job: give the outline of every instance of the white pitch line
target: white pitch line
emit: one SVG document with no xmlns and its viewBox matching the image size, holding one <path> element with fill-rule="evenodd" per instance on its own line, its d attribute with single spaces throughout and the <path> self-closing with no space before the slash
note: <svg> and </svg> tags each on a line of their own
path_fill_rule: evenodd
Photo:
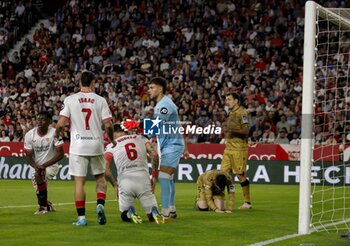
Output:
<svg viewBox="0 0 350 246">
<path fill-rule="evenodd" d="M 249 246 L 262 246 L 267 245 L 273 243 L 274 243 L 288 239 L 300 236 L 302 236 L 302 234 L 289 234 L 291 235 L 287 235 L 280 237 L 268 240 L 256 243 L 248 245 Z"/>
<path fill-rule="evenodd" d="M 280 237 L 264 241 L 255 243 L 247 246 L 262 246 L 281 241 L 288 239 L 293 238 L 300 236 L 303 236 L 303 234 L 289 234 L 291 235 L 287 235 Z M 310 229 L 310 233 L 316 232 L 321 229 L 324 229 L 327 231 L 328 230 L 324 228 L 326 228 L 330 226 L 337 226 L 337 225 L 346 223 L 350 222 L 350 219 L 346 219 L 346 220 L 333 223 L 329 223 L 324 225 L 317 226 L 316 228 L 312 228 Z"/>
<path fill-rule="evenodd" d="M 0 206 L 0 209 L 13 208 L 25 208 L 36 207 L 39 205 L 17 205 L 13 206 L 9 205 L 10 206 Z M 76 203 L 72 202 L 68 202 L 70 203 L 53 203 L 54 206 L 60 206 L 73 205 Z M 86 201 L 85 203 L 87 204 L 96 203 L 96 199 L 95 201 Z M 114 202 L 118 200 L 116 200 L 106 200 L 106 202 Z"/>
</svg>

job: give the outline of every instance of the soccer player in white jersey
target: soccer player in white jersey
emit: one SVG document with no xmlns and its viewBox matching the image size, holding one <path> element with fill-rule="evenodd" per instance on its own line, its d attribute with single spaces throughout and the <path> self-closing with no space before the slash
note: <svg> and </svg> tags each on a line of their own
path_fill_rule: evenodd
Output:
<svg viewBox="0 0 350 246">
<path fill-rule="evenodd" d="M 34 214 L 44 214 L 50 211 L 54 211 L 52 203 L 48 201 L 47 180 L 53 178 L 58 173 L 59 167 L 57 162 L 63 158 L 64 154 L 63 145 L 63 140 L 55 140 L 55 128 L 50 127 L 52 116 L 49 112 L 43 111 L 38 114 L 38 125 L 25 134 L 24 145 L 25 157 L 27 161 L 34 169 L 32 176 L 32 180 L 37 196 L 39 208 Z"/>
<path fill-rule="evenodd" d="M 114 135 L 117 145 L 113 148 L 112 144 L 107 145 L 105 153 L 106 165 L 108 168 L 113 159 L 116 166 L 118 177 L 119 201 L 119 209 L 121 213 L 121 219 L 126 222 L 142 223 L 142 219 L 136 212 L 134 206 L 135 198 L 138 198 L 143 208 L 147 214 L 149 221 L 159 223 L 164 223 L 164 217 L 158 213 L 157 202 L 154 193 L 158 172 L 159 158 L 157 153 L 148 139 L 141 135 L 133 134 L 129 135 L 121 129 L 120 125 L 114 125 Z M 147 160 L 147 154 L 150 155 L 152 162 L 152 181 L 150 178 Z M 109 179 L 113 180 L 114 179 L 109 172 Z"/>
<path fill-rule="evenodd" d="M 73 225 L 80 226 L 88 225 L 85 216 L 85 202 L 86 196 L 84 186 L 89 165 L 91 170 L 96 179 L 97 205 L 96 210 L 98 223 L 102 225 L 106 223 L 106 218 L 104 208 L 106 193 L 106 182 L 104 176 L 105 169 L 104 154 L 104 143 L 102 125 L 104 125 L 109 141 L 115 145 L 113 138 L 113 126 L 111 120 L 112 116 L 107 103 L 105 99 L 93 92 L 95 84 L 95 78 L 94 74 L 88 71 L 84 71 L 81 76 L 80 83 L 80 92 L 67 97 L 64 101 L 60 114 L 60 118 L 56 126 L 56 136 L 59 137 L 64 126 L 70 123 L 70 138 L 69 163 L 69 174 L 74 176 L 75 184 L 75 202 L 78 215 L 78 220 L 73 223 Z"/>
</svg>

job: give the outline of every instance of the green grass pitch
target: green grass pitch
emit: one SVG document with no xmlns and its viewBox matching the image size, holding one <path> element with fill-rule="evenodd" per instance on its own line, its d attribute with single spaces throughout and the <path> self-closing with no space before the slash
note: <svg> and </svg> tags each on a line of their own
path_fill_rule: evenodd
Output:
<svg viewBox="0 0 350 246">
<path fill-rule="evenodd" d="M 0 245 L 8 245 L 107 245 L 179 245 L 183 246 L 192 245 L 247 245 L 297 232 L 298 198 L 298 186 L 280 185 L 251 185 L 252 200 L 254 208 L 248 211 L 243 211 L 236 209 L 242 202 L 242 195 L 240 187 L 236 185 L 236 198 L 235 209 L 232 214 L 217 214 L 213 212 L 200 212 L 193 209 L 196 187 L 194 183 L 176 183 L 177 191 L 176 195 L 178 218 L 166 224 L 159 225 L 148 222 L 145 214 L 137 202 L 136 208 L 144 220 L 143 224 L 125 223 L 121 221 L 117 203 L 110 185 L 109 186 L 106 205 L 107 224 L 103 226 L 97 224 L 95 210 L 95 183 L 90 181 L 86 183 L 87 199 L 88 203 L 86 209 L 88 226 L 83 228 L 76 227 L 71 224 L 76 218 L 73 193 L 73 181 L 50 181 L 49 186 L 49 198 L 56 206 L 57 211 L 43 215 L 33 215 L 36 208 L 36 199 L 30 180 L 0 180 Z M 350 240 L 340 238 L 338 233 L 315 233 L 282 241 L 271 245 L 298 245 L 308 243 L 312 245 L 350 245 Z M 159 184 L 156 191 L 157 198 L 159 202 Z"/>
</svg>

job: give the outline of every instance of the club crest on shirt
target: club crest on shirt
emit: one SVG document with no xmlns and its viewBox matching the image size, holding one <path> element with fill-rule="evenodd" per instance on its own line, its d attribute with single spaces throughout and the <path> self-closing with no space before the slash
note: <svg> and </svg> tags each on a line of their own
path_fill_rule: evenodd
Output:
<svg viewBox="0 0 350 246">
<path fill-rule="evenodd" d="M 248 117 L 245 115 L 243 115 L 242 118 L 242 123 L 244 124 L 248 123 Z"/>
<path fill-rule="evenodd" d="M 45 140 L 48 144 L 50 142 L 50 138 L 45 138 Z"/>
<path fill-rule="evenodd" d="M 160 110 L 160 113 L 163 114 L 167 114 L 168 113 L 168 109 L 166 107 L 162 107 Z"/>
</svg>

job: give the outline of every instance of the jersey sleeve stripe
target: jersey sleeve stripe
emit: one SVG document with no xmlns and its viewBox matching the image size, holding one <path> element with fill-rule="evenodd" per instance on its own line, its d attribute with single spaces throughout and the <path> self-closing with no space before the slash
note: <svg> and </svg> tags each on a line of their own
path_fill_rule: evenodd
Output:
<svg viewBox="0 0 350 246">
<path fill-rule="evenodd" d="M 69 119 L 71 118 L 62 114 L 61 114 L 58 116 Z"/>
<path fill-rule="evenodd" d="M 108 117 L 104 119 L 101 120 L 104 121 L 111 120 L 112 118 L 113 117 Z"/>
<path fill-rule="evenodd" d="M 63 142 L 62 144 L 56 145 L 55 144 L 55 148 L 58 148 L 64 146 Z"/>
<path fill-rule="evenodd" d="M 106 152 L 105 155 L 105 159 L 109 162 L 111 162 L 113 158 L 113 157 L 112 153 L 108 152 Z"/>
</svg>

